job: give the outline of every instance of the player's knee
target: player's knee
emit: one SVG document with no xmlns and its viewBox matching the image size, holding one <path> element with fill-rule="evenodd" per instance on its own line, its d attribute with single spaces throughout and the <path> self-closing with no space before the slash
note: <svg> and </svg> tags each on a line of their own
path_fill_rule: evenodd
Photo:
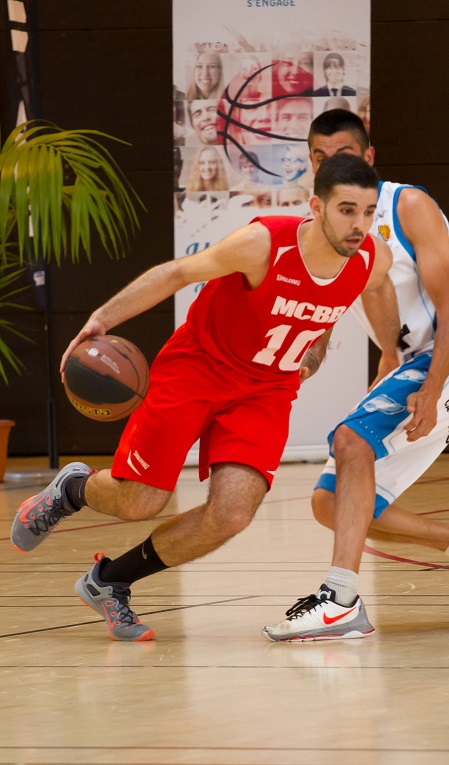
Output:
<svg viewBox="0 0 449 765">
<path fill-rule="evenodd" d="M 328 528 L 333 528 L 334 516 L 334 494 L 324 489 L 318 488 L 313 492 L 311 501 L 314 518 L 322 525 Z"/>
<path fill-rule="evenodd" d="M 373 455 L 372 447 L 357 433 L 353 429 L 343 423 L 337 429 L 334 434 L 333 448 L 336 459 L 347 456 L 356 457 L 362 459 Z"/>
<path fill-rule="evenodd" d="M 215 537 L 216 541 L 224 542 L 244 530 L 249 524 L 253 518 L 254 512 L 253 508 L 248 506 L 235 504 L 233 507 L 230 502 L 223 504 L 216 501 L 210 501 L 206 507 L 206 512 L 208 517 L 210 533 Z"/>
</svg>

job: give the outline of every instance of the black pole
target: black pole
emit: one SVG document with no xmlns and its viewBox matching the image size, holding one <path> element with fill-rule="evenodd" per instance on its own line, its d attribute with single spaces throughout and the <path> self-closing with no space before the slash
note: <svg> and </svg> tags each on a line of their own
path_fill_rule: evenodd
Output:
<svg viewBox="0 0 449 765">
<path fill-rule="evenodd" d="M 44 320 L 44 329 L 46 360 L 47 394 L 47 437 L 49 460 L 49 467 L 56 470 L 59 466 L 58 437 L 55 385 L 55 373 L 51 340 L 53 336 L 53 316 L 51 294 L 51 282 L 50 269 L 41 256 L 39 264 L 31 266 L 32 284 L 32 289 L 36 303 L 43 312 Z"/>
<path fill-rule="evenodd" d="M 28 44 L 17 47 L 13 44 L 13 50 L 16 66 L 18 97 L 16 116 L 16 122 L 20 122 L 19 115 L 24 112 L 27 120 L 42 118 L 41 105 L 40 68 L 38 44 L 37 0 L 22 0 L 16 4 L 9 19 L 12 40 L 16 31 L 26 35 Z M 53 319 L 50 278 L 50 269 L 40 256 L 38 263 L 30 266 L 33 290 L 37 305 L 43 311 L 47 382 L 47 446 L 49 458 L 49 467 L 54 470 L 59 467 L 56 400 L 55 393 L 52 339 L 53 335 Z"/>
<path fill-rule="evenodd" d="M 51 292 L 48 284 L 47 292 L 49 305 L 45 312 L 45 331 L 47 371 L 47 430 L 49 461 L 49 467 L 52 469 L 59 469 L 59 463 L 58 434 L 57 421 L 57 413 L 55 392 L 53 355 L 52 350 L 51 341 L 53 326 L 53 315 L 51 303 Z M 49 276 L 49 269 L 46 267 L 46 280 Z"/>
</svg>

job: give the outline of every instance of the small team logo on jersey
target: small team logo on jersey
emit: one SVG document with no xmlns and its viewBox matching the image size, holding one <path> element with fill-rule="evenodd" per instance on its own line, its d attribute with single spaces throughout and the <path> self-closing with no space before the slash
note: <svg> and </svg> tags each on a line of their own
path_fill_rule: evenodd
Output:
<svg viewBox="0 0 449 765">
<path fill-rule="evenodd" d="M 378 232 L 381 237 L 384 241 L 388 241 L 390 237 L 391 233 L 390 227 L 385 224 L 381 224 L 383 225 L 378 226 Z"/>
</svg>

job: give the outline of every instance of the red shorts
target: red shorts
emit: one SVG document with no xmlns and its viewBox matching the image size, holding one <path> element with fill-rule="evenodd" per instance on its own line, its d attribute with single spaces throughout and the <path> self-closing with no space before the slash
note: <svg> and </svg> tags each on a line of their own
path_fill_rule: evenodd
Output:
<svg viewBox="0 0 449 765">
<path fill-rule="evenodd" d="M 210 466 L 215 463 L 240 463 L 251 466 L 264 475 L 270 487 L 284 449 L 288 434 L 292 401 L 296 398 L 295 380 L 280 383 L 266 382 L 247 377 L 208 355 L 183 325 L 175 333 L 157 356 L 150 370 L 150 386 L 147 396 L 128 421 L 115 454 L 112 469 L 113 477 L 132 480 L 170 491 L 174 489 L 188 452 L 196 441 L 200 438 L 199 480 L 208 479 Z"/>
</svg>

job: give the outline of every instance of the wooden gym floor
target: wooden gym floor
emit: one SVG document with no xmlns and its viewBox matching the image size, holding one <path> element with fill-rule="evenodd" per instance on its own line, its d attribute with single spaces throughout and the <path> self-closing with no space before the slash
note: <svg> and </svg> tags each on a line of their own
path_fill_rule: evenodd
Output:
<svg viewBox="0 0 449 765">
<path fill-rule="evenodd" d="M 448 765 L 449 754 L 449 559 L 431 550 L 384 541 L 369 542 L 362 564 L 360 590 L 377 633 L 368 639 L 305 644 L 269 644 L 259 632 L 266 622 L 278 621 L 296 598 L 314 592 L 324 579 L 331 553 L 332 535 L 311 518 L 310 493 L 322 466 L 313 464 L 284 464 L 252 525 L 243 534 L 209 557 L 138 582 L 133 588 L 133 607 L 158 633 L 155 643 L 126 644 L 111 642 L 97 614 L 78 601 L 72 584 L 93 564 L 93 554 L 100 549 L 113 558 L 145 538 L 155 523 L 122 523 L 85 509 L 70 519 L 37 552 L 22 556 L 9 543 L 9 528 L 17 506 L 49 481 L 23 472 L 44 465 L 44 460 L 9 460 L 5 482 L 0 485 L 0 567 L 2 583 L 0 595 L 0 763 L 31 764 L 105 763 L 142 765 Z M 441 521 L 449 521 L 449 455 L 442 455 L 421 480 L 401 497 L 401 505 L 416 513 L 431 513 Z M 196 468 L 186 468 L 165 516 L 179 513 L 204 500 L 207 488 L 198 483 Z M 109 458 L 82 458 L 96 467 L 109 466 Z"/>
</svg>

